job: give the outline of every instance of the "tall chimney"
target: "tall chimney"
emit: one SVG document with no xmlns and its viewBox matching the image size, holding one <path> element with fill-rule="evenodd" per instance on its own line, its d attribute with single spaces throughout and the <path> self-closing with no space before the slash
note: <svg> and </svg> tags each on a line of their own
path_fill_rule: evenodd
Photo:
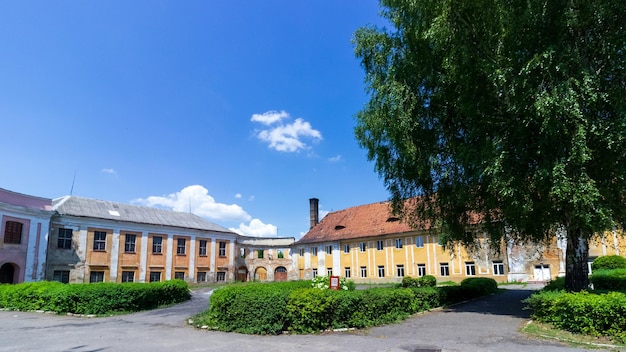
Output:
<svg viewBox="0 0 626 352">
<path fill-rule="evenodd" d="M 319 213 L 318 209 L 319 199 L 315 198 L 310 198 L 309 203 L 310 201 L 310 229 L 311 229 L 316 226 L 319 222 Z"/>
</svg>

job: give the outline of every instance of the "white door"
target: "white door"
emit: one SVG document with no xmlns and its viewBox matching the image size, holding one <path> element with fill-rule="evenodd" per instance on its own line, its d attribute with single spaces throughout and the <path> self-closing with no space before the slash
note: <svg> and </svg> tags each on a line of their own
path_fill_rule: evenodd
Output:
<svg viewBox="0 0 626 352">
<path fill-rule="evenodd" d="M 534 280 L 537 281 L 549 281 L 551 278 L 550 269 L 548 264 L 541 264 L 539 265 L 535 265 L 534 268 Z"/>
</svg>

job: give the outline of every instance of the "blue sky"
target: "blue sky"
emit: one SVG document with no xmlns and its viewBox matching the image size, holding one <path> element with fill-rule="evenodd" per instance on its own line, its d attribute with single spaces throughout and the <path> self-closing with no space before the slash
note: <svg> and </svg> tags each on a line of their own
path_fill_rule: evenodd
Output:
<svg viewBox="0 0 626 352">
<path fill-rule="evenodd" d="M 74 177 L 73 195 L 194 212 L 216 223 L 248 235 L 301 237 L 309 228 L 308 198 L 319 197 L 321 213 L 388 199 L 388 192 L 354 137 L 355 115 L 367 100 L 363 71 L 354 55 L 351 38 L 356 28 L 370 24 L 384 26 L 376 0 L 264 1 L 0 1 L 0 116 L 2 136 L 0 140 L 0 188 L 52 199 L 70 194 Z"/>
</svg>

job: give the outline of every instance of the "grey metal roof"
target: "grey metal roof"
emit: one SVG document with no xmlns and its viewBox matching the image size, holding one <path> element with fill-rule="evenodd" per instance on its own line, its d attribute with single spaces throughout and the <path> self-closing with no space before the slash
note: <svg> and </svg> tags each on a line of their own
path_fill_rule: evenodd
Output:
<svg viewBox="0 0 626 352">
<path fill-rule="evenodd" d="M 169 226 L 190 229 L 195 229 L 209 231 L 223 232 L 231 234 L 235 233 L 223 227 L 213 223 L 193 214 L 161 209 L 93 199 L 85 198 L 74 196 L 67 196 L 52 200 L 52 209 L 60 215 L 64 215 L 126 222 L 164 226 Z"/>
</svg>

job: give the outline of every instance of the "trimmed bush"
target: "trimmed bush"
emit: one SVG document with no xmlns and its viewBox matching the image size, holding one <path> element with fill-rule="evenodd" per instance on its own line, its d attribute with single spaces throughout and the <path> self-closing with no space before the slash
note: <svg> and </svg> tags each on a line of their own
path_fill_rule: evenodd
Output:
<svg viewBox="0 0 626 352">
<path fill-rule="evenodd" d="M 616 269 L 626 269 L 626 258 L 622 257 L 618 255 L 611 255 L 609 256 L 601 256 L 595 259 L 592 263 L 591 267 L 592 271 L 609 269 L 607 270 Z"/>
<path fill-rule="evenodd" d="M 533 311 L 533 318 L 539 321 L 553 324 L 555 327 L 575 333 L 581 333 L 597 336 L 605 335 L 619 342 L 626 342 L 626 294 L 619 292 L 612 292 L 605 294 L 595 294 L 584 291 L 576 293 L 568 293 L 561 291 L 543 291 L 532 295 L 525 301 Z"/>
<path fill-rule="evenodd" d="M 253 334 L 279 334 L 285 331 L 300 333 L 314 333 L 329 329 L 354 327 L 361 328 L 396 322 L 404 319 L 417 312 L 434 308 L 444 304 L 453 303 L 476 297 L 483 292 L 494 293 L 498 286 L 492 279 L 468 280 L 463 286 L 392 288 L 377 288 L 366 290 L 332 290 L 313 288 L 310 281 L 236 285 L 227 286 L 214 291 L 211 300 L 209 310 L 197 315 L 193 318 L 195 327 L 207 326 L 213 329 Z"/>
<path fill-rule="evenodd" d="M 460 285 L 465 292 L 468 298 L 474 298 L 482 296 L 491 294 L 497 292 L 498 288 L 497 282 L 493 279 L 489 278 L 474 277 L 472 278 L 467 278 L 462 281 Z"/>
<path fill-rule="evenodd" d="M 14 285 L 0 285 L 0 307 L 7 309 L 25 311 L 43 310 L 59 313 L 90 314 L 98 315 L 123 312 L 133 312 L 142 310 L 153 309 L 162 305 L 177 303 L 188 300 L 190 296 L 187 283 L 181 280 L 173 280 L 164 282 L 152 283 L 127 283 L 121 284 L 109 283 L 87 284 L 64 284 L 57 282 L 45 282 L 25 283 Z"/>
<path fill-rule="evenodd" d="M 599 270 L 595 271 L 590 278 L 590 283 L 592 283 L 595 290 L 620 291 L 626 291 L 626 269 L 616 269 L 612 270 Z"/>
<path fill-rule="evenodd" d="M 434 287 L 438 284 L 435 276 L 429 275 L 425 275 L 425 276 L 414 278 L 408 276 L 404 276 L 399 286 L 404 288 L 419 287 Z"/>
<path fill-rule="evenodd" d="M 311 288 L 311 281 L 296 281 L 292 282 L 270 283 L 251 283 L 243 285 L 231 285 L 223 287 L 214 291 L 211 297 L 208 313 L 200 319 L 206 321 L 202 324 L 224 331 L 232 331 L 251 334 L 279 334 L 286 329 L 286 308 L 291 292 L 300 288 Z"/>
<path fill-rule="evenodd" d="M 565 290 L 565 277 L 561 276 L 563 277 L 558 277 L 554 279 L 549 281 L 547 285 L 541 290 L 546 291 L 554 291 Z"/>
</svg>

